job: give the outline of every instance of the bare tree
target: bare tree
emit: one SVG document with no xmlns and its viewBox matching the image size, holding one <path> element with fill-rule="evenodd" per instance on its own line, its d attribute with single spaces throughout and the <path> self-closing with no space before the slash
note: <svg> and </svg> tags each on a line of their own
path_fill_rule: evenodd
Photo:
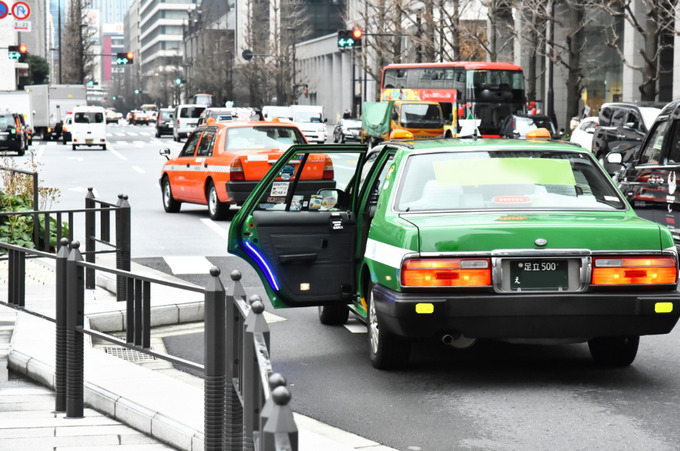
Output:
<svg viewBox="0 0 680 451">
<path fill-rule="evenodd" d="M 664 69 L 660 67 L 660 54 L 672 45 L 672 40 L 663 38 L 675 35 L 675 22 L 677 1 L 669 0 L 605 0 L 602 5 L 603 10 L 615 18 L 621 18 L 628 23 L 635 36 L 625 38 L 643 42 L 637 51 L 640 57 L 640 62 L 625 54 L 622 49 L 622 37 L 619 29 L 615 26 L 607 27 L 605 44 L 617 51 L 623 63 L 630 68 L 640 73 L 642 80 L 638 88 L 643 101 L 655 101 L 658 91 L 658 82 L 660 74 Z"/>
<path fill-rule="evenodd" d="M 94 44 L 91 38 L 92 32 L 88 30 L 86 22 L 86 11 L 90 5 L 90 0 L 72 0 L 70 3 L 61 42 L 62 48 L 62 75 L 64 83 L 79 84 L 84 84 L 86 78 L 92 75 L 94 64 L 94 57 L 92 50 Z"/>
</svg>

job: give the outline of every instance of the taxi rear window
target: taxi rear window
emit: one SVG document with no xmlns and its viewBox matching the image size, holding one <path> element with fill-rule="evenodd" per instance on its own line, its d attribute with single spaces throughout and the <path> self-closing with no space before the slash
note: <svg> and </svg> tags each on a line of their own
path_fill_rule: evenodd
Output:
<svg viewBox="0 0 680 451">
<path fill-rule="evenodd" d="M 409 212 L 439 210 L 480 209 L 484 210 L 499 209 L 600 210 L 626 209 L 626 205 L 616 189 L 594 160 L 583 154 L 553 151 L 545 152 L 512 150 L 476 152 L 419 154 L 410 156 L 406 164 L 395 205 L 397 210 Z"/>
<path fill-rule="evenodd" d="M 246 150 L 259 150 L 264 149 L 285 150 L 293 145 L 300 144 L 307 144 L 304 138 L 295 128 L 289 127 L 265 126 L 257 127 L 236 127 L 227 129 L 227 138 L 225 141 L 225 151 Z"/>
</svg>

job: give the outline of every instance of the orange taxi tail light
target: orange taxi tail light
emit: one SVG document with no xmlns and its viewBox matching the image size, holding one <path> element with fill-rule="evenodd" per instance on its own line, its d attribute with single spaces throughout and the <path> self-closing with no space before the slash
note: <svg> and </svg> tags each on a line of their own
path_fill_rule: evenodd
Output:
<svg viewBox="0 0 680 451">
<path fill-rule="evenodd" d="M 677 281 L 677 273 L 676 260 L 672 257 L 596 257 L 593 261 L 592 285 L 639 285 L 662 284 L 675 284 Z"/>
<path fill-rule="evenodd" d="M 324 168 L 323 172 L 322 179 L 327 180 L 332 180 L 334 177 L 334 170 L 332 161 L 330 157 L 326 155 L 325 157 Z"/>
<path fill-rule="evenodd" d="M 401 284 L 406 287 L 479 287 L 491 285 L 491 267 L 489 259 L 415 259 L 404 262 L 401 269 Z"/>
<path fill-rule="evenodd" d="M 242 163 L 241 159 L 237 159 L 233 160 L 230 166 L 230 181 L 245 181 L 245 177 Z"/>
</svg>

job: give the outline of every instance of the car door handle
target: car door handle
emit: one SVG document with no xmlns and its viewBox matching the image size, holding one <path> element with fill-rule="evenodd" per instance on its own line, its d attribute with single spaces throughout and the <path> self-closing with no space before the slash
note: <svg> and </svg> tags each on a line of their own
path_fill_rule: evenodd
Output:
<svg viewBox="0 0 680 451">
<path fill-rule="evenodd" d="M 306 253 L 304 254 L 292 254 L 280 255 L 279 258 L 280 263 L 284 264 L 295 263 L 311 263 L 317 259 L 317 253 Z"/>
</svg>

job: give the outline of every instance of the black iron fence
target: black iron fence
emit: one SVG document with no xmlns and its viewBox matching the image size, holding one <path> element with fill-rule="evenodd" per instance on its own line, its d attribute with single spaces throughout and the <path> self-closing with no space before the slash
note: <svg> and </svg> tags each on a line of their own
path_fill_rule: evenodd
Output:
<svg viewBox="0 0 680 451">
<path fill-rule="evenodd" d="M 95 198 L 92 187 L 88 188 L 88 192 L 85 198 L 85 208 L 66 210 L 38 210 L 38 190 L 36 173 L 14 169 L 1 168 L 6 170 L 33 175 L 34 191 L 34 211 L 0 212 L 0 222 L 5 218 L 26 216 L 33 217 L 33 244 L 36 249 L 46 252 L 56 252 L 58 244 L 62 238 L 67 238 L 69 242 L 81 237 L 85 240 L 85 260 L 91 263 L 95 262 L 97 254 L 116 253 L 116 268 L 129 271 L 131 255 L 131 209 L 127 195 L 120 194 L 116 203 L 107 202 Z M 117 276 L 117 301 L 124 301 L 126 293 L 125 279 Z M 95 286 L 95 274 L 93 269 L 86 269 L 86 287 L 92 290 Z M 80 216 L 84 216 L 84 231 L 76 230 L 77 220 Z"/>
<path fill-rule="evenodd" d="M 204 372 L 204 436 L 205 450 L 220 450 L 269 451 L 298 449 L 298 431 L 289 405 L 290 395 L 284 376 L 273 372 L 269 356 L 270 342 L 269 327 L 263 315 L 264 305 L 259 296 L 253 295 L 247 301 L 238 270 L 230 274 L 231 282 L 227 291 L 220 279 L 220 270 L 216 267 L 211 268 L 209 281 L 205 288 L 165 280 L 98 265 L 84 260 L 77 241 L 71 243 L 63 237 L 57 255 L 0 242 L 0 249 L 5 249 L 8 262 L 8 302 L 3 304 L 56 323 L 55 390 L 55 411 L 65 412 L 68 418 L 83 417 L 84 405 L 84 334 L 180 365 Z M 156 284 L 204 294 L 205 365 L 150 350 L 151 299 L 152 289 Z M 126 340 L 114 336 L 84 327 L 85 274 L 87 270 L 108 272 L 124 279 L 127 289 Z M 56 314 L 54 319 L 26 310 L 24 278 L 27 258 L 55 259 Z"/>
</svg>

